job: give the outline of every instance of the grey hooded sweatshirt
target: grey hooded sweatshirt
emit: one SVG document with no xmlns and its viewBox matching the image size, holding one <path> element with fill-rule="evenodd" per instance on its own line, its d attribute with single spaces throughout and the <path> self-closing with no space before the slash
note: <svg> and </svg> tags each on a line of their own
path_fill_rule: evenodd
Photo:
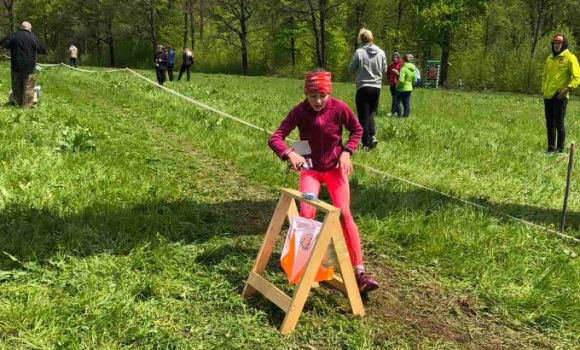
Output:
<svg viewBox="0 0 580 350">
<path fill-rule="evenodd" d="M 350 63 L 348 69 L 349 73 L 357 71 L 356 86 L 357 90 L 363 87 L 375 87 L 380 89 L 382 86 L 382 77 L 387 68 L 387 62 L 385 52 L 374 44 L 370 43 L 356 50 Z"/>
</svg>

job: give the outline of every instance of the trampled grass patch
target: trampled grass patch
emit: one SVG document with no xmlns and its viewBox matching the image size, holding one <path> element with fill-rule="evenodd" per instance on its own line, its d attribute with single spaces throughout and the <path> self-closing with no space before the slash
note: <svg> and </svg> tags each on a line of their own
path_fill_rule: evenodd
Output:
<svg viewBox="0 0 580 350">
<path fill-rule="evenodd" d="M 44 93 L 39 107 L 26 112 L 9 106 L 0 108 L 0 248 L 0 320 L 0 346 L 7 348 L 325 348 L 338 349 L 391 348 L 569 348 L 577 346 L 576 329 L 580 326 L 577 245 L 506 217 L 433 192 L 430 188 L 548 227 L 558 226 L 567 164 L 544 154 L 543 107 L 539 96 L 471 93 L 420 89 L 412 94 L 413 117 L 403 120 L 386 117 L 391 101 L 384 90 L 377 120 L 379 147 L 373 152 L 358 151 L 353 160 L 380 172 L 357 168 L 352 183 L 353 211 L 362 233 L 369 272 L 375 274 L 383 286 L 366 301 L 367 318 L 351 317 L 345 298 L 335 292 L 323 289 L 313 291 L 295 333 L 285 338 L 276 331 L 284 315 L 274 305 L 260 298 L 244 300 L 240 293 L 273 212 L 281 186 L 295 187 L 297 179 L 266 147 L 268 135 L 187 103 L 129 74 L 121 73 L 84 74 L 63 69 L 44 69 L 39 78 Z M 272 132 L 286 113 L 303 97 L 301 80 L 194 74 L 191 82 L 169 82 L 165 86 Z M 578 238 L 580 203 L 573 183 L 566 233 Z M 580 103 L 574 98 L 568 106 L 568 139 L 575 140 Z M 354 85 L 335 83 L 333 95 L 354 106 Z M 274 259 L 270 263 L 271 276 L 283 290 L 290 291 Z M 418 188 L 391 176 L 426 185 Z"/>
</svg>

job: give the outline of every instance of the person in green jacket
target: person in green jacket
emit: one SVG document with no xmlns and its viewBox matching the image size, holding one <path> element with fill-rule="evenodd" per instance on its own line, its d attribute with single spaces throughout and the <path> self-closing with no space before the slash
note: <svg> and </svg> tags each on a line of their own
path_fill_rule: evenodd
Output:
<svg viewBox="0 0 580 350">
<path fill-rule="evenodd" d="M 548 144 L 547 153 L 564 152 L 565 142 L 565 125 L 564 120 L 570 91 L 580 85 L 580 68 L 576 56 L 569 51 L 567 39 L 562 35 L 558 34 L 553 37 L 551 42 L 552 48 L 552 52 L 546 60 L 542 77 L 542 91 L 544 98 L 544 105 Z"/>
<path fill-rule="evenodd" d="M 409 117 L 411 110 L 410 100 L 411 94 L 416 83 L 416 76 L 415 72 L 416 68 L 413 62 L 414 58 L 412 54 L 405 54 L 402 59 L 403 63 L 399 72 L 399 78 L 396 87 L 397 91 L 396 100 L 396 113 L 399 118 L 404 118 Z M 403 112 L 401 115 L 400 103 L 402 103 L 404 108 Z"/>
</svg>

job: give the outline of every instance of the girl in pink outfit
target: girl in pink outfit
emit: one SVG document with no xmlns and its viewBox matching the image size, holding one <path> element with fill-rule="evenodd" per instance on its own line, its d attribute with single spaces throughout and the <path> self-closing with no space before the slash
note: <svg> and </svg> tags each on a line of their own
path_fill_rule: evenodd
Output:
<svg viewBox="0 0 580 350">
<path fill-rule="evenodd" d="M 330 97 L 332 88 L 330 71 L 317 70 L 306 74 L 304 90 L 306 99 L 292 109 L 269 140 L 268 145 L 282 160 L 287 160 L 293 169 L 300 171 L 299 191 L 318 195 L 322 184 L 326 185 L 334 206 L 341 209 L 341 224 L 351 261 L 355 269 L 356 279 L 361 293 L 372 291 L 379 287 L 378 283 L 365 273 L 359 232 L 350 210 L 350 191 L 348 177 L 353 171 L 351 158 L 363 134 L 363 129 L 356 117 L 344 102 Z M 303 165 L 307 163 L 306 159 L 287 146 L 283 140 L 296 128 L 298 128 L 300 140 L 308 141 L 310 146 L 312 167 L 304 169 Z M 315 218 L 315 209 L 301 202 L 300 215 L 309 218 Z M 343 146 L 342 137 L 343 126 L 350 132 L 347 142 Z"/>
</svg>

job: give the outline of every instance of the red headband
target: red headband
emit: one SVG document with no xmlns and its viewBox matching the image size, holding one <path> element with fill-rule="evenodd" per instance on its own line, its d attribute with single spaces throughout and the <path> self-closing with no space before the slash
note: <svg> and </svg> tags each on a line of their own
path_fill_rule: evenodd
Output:
<svg viewBox="0 0 580 350">
<path fill-rule="evenodd" d="M 306 73 L 305 79 L 304 92 L 307 94 L 311 93 L 330 94 L 332 90 L 331 76 L 331 72 L 317 72 L 313 73 Z"/>
<path fill-rule="evenodd" d="M 563 36 L 561 35 L 557 35 L 553 37 L 552 41 L 559 41 L 563 42 L 564 40 Z"/>
</svg>

